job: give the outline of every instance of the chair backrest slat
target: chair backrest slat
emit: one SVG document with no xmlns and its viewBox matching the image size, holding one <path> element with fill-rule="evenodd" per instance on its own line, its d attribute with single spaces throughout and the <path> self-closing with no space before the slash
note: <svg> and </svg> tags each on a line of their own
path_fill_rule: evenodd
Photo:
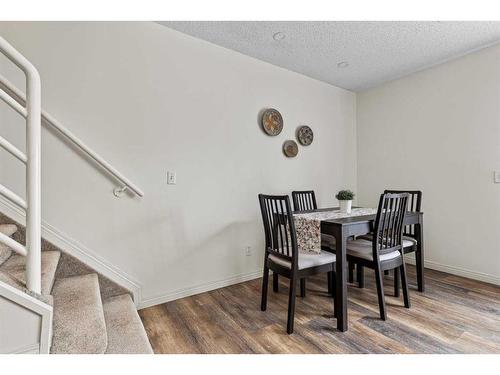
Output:
<svg viewBox="0 0 500 375">
<path fill-rule="evenodd" d="M 422 196 L 422 192 L 415 190 L 385 190 L 384 193 L 397 194 L 405 193 L 409 194 L 407 209 L 408 212 L 421 212 Z M 415 225 L 408 225 L 404 227 L 404 236 L 415 237 L 416 233 L 415 232 Z"/>
<path fill-rule="evenodd" d="M 307 191 L 292 191 L 292 198 L 295 211 L 300 211 L 313 210 L 317 209 L 317 205 L 314 190 L 309 190 Z"/>
<path fill-rule="evenodd" d="M 398 250 L 402 250 L 404 216 L 406 215 L 409 196 L 409 193 L 400 193 L 398 194 L 386 193 L 381 195 L 374 225 L 373 250 L 373 258 L 377 260 L 380 255 Z"/>
<path fill-rule="evenodd" d="M 269 253 L 291 261 L 294 268 L 297 264 L 297 258 L 298 254 L 295 227 L 289 197 L 287 196 L 278 196 L 259 194 L 259 200 L 264 228 L 266 252 L 266 260 Z"/>
</svg>

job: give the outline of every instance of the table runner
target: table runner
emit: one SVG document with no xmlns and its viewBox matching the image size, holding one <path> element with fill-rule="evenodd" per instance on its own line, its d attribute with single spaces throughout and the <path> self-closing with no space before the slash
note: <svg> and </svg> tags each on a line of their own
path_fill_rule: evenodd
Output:
<svg viewBox="0 0 500 375">
<path fill-rule="evenodd" d="M 338 210 L 323 211 L 319 212 L 301 213 L 294 214 L 294 221 L 296 230 L 298 251 L 302 253 L 313 254 L 321 254 L 321 221 L 326 220 L 350 217 L 358 216 L 373 215 L 377 213 L 377 209 L 373 208 L 353 208 L 350 214 L 342 213 Z"/>
</svg>

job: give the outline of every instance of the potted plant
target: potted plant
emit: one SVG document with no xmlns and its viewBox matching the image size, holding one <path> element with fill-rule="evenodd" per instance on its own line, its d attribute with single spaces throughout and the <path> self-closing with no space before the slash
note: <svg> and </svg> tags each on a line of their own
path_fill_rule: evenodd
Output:
<svg viewBox="0 0 500 375">
<path fill-rule="evenodd" d="M 341 190 L 336 194 L 336 198 L 339 200 L 340 208 L 340 212 L 349 214 L 351 213 L 352 205 L 352 201 L 355 195 L 352 191 L 348 190 Z"/>
</svg>

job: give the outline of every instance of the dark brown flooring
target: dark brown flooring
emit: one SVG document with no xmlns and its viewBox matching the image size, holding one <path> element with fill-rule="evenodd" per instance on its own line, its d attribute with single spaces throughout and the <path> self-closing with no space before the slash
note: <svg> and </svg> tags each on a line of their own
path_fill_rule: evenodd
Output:
<svg viewBox="0 0 500 375">
<path fill-rule="evenodd" d="M 297 297 L 294 334 L 286 335 L 287 294 L 288 289 L 284 278 L 280 278 L 280 292 L 275 294 L 270 284 L 267 312 L 260 312 L 261 279 L 254 280 L 145 309 L 139 311 L 155 353 L 500 353 L 500 287 L 431 270 L 426 271 L 426 292 L 422 294 L 416 291 L 414 266 L 409 266 L 411 309 L 404 309 L 402 299 L 393 298 L 392 276 L 385 276 L 384 284 L 388 311 L 388 321 L 380 321 L 378 314 L 378 308 L 373 271 L 366 270 L 366 286 L 363 290 L 349 284 L 349 331 L 344 333 L 335 330 L 336 322 L 332 317 L 333 303 L 326 293 L 326 275 L 308 279 L 306 298 Z"/>
</svg>

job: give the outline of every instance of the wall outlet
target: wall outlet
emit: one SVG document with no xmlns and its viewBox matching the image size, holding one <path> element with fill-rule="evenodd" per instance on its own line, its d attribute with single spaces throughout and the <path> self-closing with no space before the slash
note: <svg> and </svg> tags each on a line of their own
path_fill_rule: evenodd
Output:
<svg viewBox="0 0 500 375">
<path fill-rule="evenodd" d="M 252 254 L 252 250 L 251 246 L 247 246 L 245 249 L 245 255 L 248 256 L 252 256 L 253 252 Z"/>
<path fill-rule="evenodd" d="M 168 171 L 167 174 L 167 184 L 171 184 L 175 185 L 176 183 L 176 172 L 174 171 Z"/>
<path fill-rule="evenodd" d="M 500 183 L 500 171 L 495 171 L 494 174 L 494 183 Z"/>
</svg>

